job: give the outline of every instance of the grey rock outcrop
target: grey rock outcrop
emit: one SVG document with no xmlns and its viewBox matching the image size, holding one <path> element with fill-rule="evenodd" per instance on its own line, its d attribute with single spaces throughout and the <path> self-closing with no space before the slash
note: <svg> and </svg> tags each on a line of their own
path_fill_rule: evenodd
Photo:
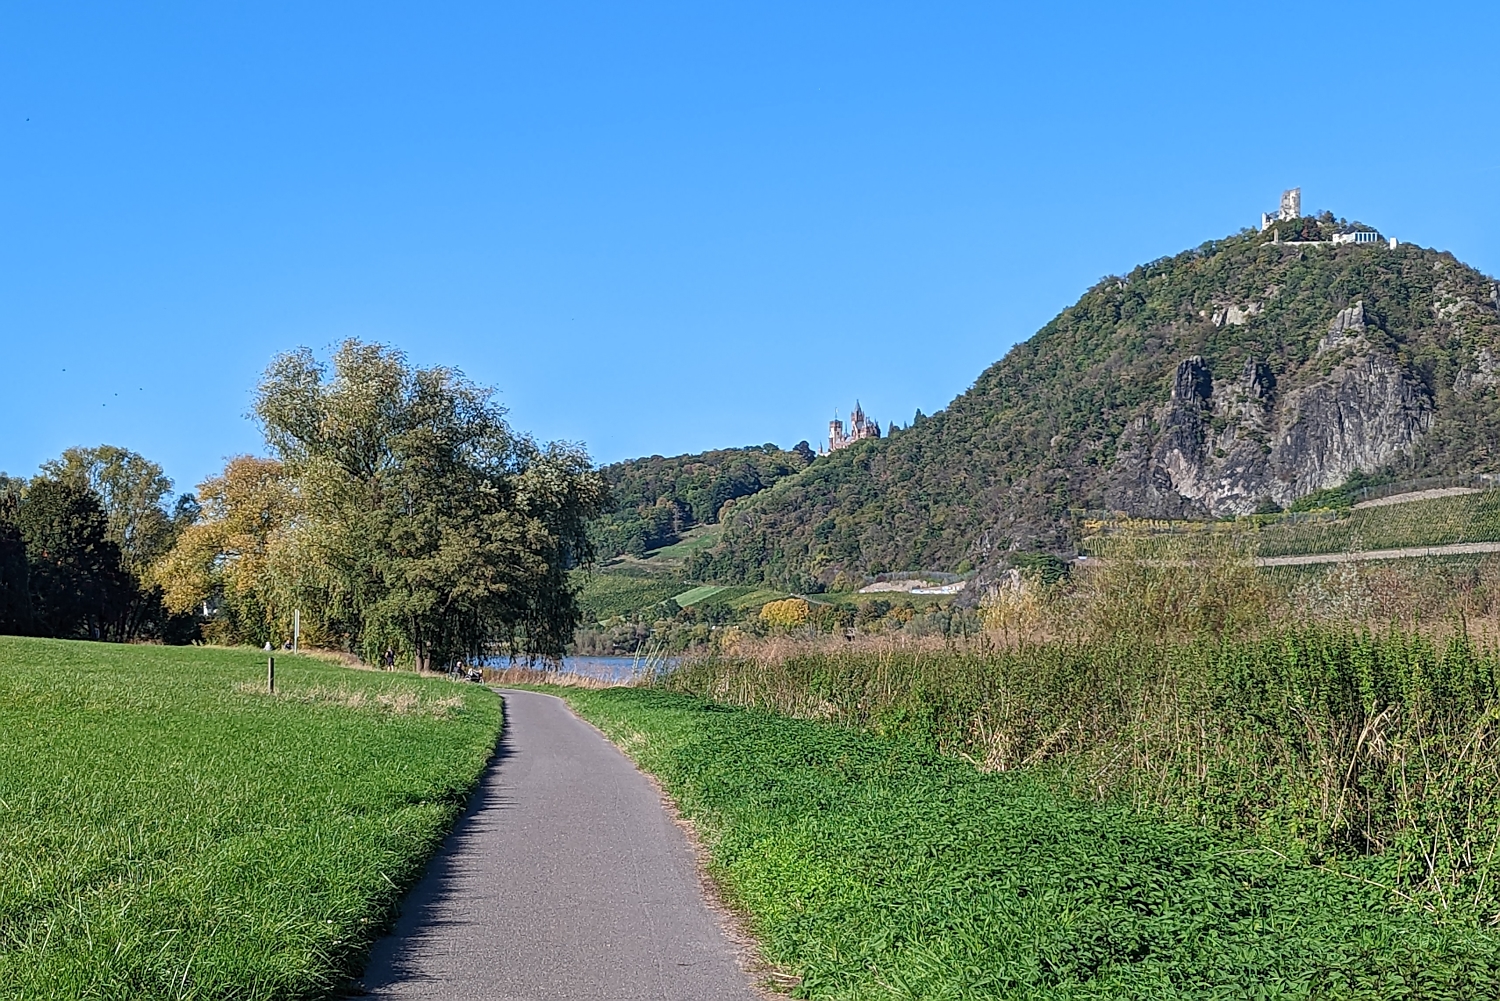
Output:
<svg viewBox="0 0 1500 1001">
<path fill-rule="evenodd" d="M 1152 414 L 1133 421 L 1117 441 L 1116 459 L 1104 498 L 1108 507 L 1150 517 L 1248 514 L 1270 501 L 1282 507 L 1313 490 L 1340 485 L 1354 470 L 1374 471 L 1405 456 L 1432 425 L 1433 404 L 1425 385 L 1407 374 L 1390 355 L 1370 349 L 1363 336 L 1367 321 L 1361 302 L 1336 315 L 1318 352 L 1335 349 L 1353 352 L 1321 377 L 1281 392 L 1270 366 L 1251 357 L 1232 376 L 1218 380 L 1200 355 L 1182 360 L 1174 374 L 1170 399 Z"/>
<path fill-rule="evenodd" d="M 1330 323 L 1326 335 L 1320 340 L 1317 350 L 1317 355 L 1323 355 L 1329 351 L 1350 347 L 1366 347 L 1363 335 L 1366 329 L 1366 318 L 1363 302 L 1359 301 L 1347 308 L 1340 311 Z"/>
<path fill-rule="evenodd" d="M 1457 393 L 1466 394 L 1500 384 L 1500 359 L 1487 347 L 1481 347 L 1475 354 L 1473 367 L 1465 366 L 1456 376 L 1453 388 Z"/>
<path fill-rule="evenodd" d="M 1250 302 L 1243 307 L 1232 304 L 1224 308 L 1216 310 L 1212 315 L 1211 321 L 1215 327 L 1230 326 L 1241 326 L 1249 323 L 1252 318 L 1261 312 L 1262 306 L 1260 302 Z"/>
</svg>

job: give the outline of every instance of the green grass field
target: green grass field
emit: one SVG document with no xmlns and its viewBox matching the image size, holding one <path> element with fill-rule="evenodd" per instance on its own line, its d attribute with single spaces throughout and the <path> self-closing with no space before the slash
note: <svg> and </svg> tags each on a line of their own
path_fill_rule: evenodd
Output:
<svg viewBox="0 0 1500 1001">
<path fill-rule="evenodd" d="M 1364 881 L 1357 865 L 1336 874 L 1195 828 L 1062 797 L 1020 773 L 986 774 L 910 740 L 713 704 L 658 689 L 567 691 L 575 710 L 600 727 L 661 780 L 708 843 L 711 869 L 758 932 L 767 958 L 803 978 L 795 996 L 826 999 L 1489 998 L 1500 996 L 1500 940 L 1495 933 L 1394 906 L 1389 893 Z"/>
<path fill-rule="evenodd" d="M 672 596 L 674 601 L 682 608 L 688 608 L 697 603 L 711 599 L 731 590 L 729 587 L 712 585 L 700 585 Z"/>
<path fill-rule="evenodd" d="M 674 596 L 675 603 L 684 608 L 708 601 L 721 603 L 736 611 L 753 610 L 768 602 L 788 597 L 788 593 L 754 586 L 733 586 L 701 585 Z"/>
<path fill-rule="evenodd" d="M 0 979 L 0 998 L 307 998 L 328 996 L 360 968 L 371 940 L 450 827 L 492 751 L 500 724 L 498 701 L 487 690 L 401 674 L 350 670 L 306 658 L 277 657 L 277 696 L 265 695 L 265 657 L 257 652 L 0 638 Z"/>
</svg>

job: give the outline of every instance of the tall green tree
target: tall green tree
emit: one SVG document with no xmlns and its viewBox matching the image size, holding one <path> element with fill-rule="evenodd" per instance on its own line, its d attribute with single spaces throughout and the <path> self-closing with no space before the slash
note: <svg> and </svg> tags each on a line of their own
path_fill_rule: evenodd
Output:
<svg viewBox="0 0 1500 1001">
<path fill-rule="evenodd" d="M 139 575 L 170 549 L 178 532 L 197 516 L 197 505 L 192 496 L 185 494 L 168 508 L 173 484 L 158 464 L 137 453 L 116 446 L 102 445 L 95 447 L 72 447 L 41 466 L 42 475 L 90 489 L 98 496 L 107 517 L 109 536 L 119 547 L 127 567 Z"/>
<path fill-rule="evenodd" d="M 111 638 L 130 640 L 144 635 L 171 640 L 184 640 L 193 623 L 179 618 L 175 621 L 162 604 L 162 591 L 151 579 L 151 568 L 171 549 L 181 531 L 196 520 L 199 506 L 191 495 L 182 495 L 169 507 L 173 483 L 158 464 L 133 451 L 116 446 L 102 445 L 95 447 L 72 447 L 40 467 L 44 477 L 90 491 L 98 498 L 107 519 L 107 536 L 119 548 L 124 566 L 135 582 L 126 600 L 117 606 L 116 618 L 106 626 Z"/>
<path fill-rule="evenodd" d="M 43 635 L 66 638 L 110 639 L 109 629 L 133 591 L 133 581 L 124 568 L 119 547 L 108 536 L 108 520 L 97 497 L 85 487 L 45 477 L 31 481 L 16 511 L 16 526 L 25 545 L 33 630 Z"/>
<path fill-rule="evenodd" d="M 30 631 L 32 621 L 29 589 L 29 572 L 24 540 L 16 521 L 24 481 L 0 474 L 0 634 L 23 635 Z"/>
<path fill-rule="evenodd" d="M 566 444 L 541 447 L 509 428 L 491 390 L 473 384 L 452 368 L 415 368 L 395 349 L 348 340 L 326 365 L 305 349 L 278 357 L 265 372 L 254 406 L 271 448 L 298 486 L 302 514 L 286 531 L 284 571 L 300 602 L 318 602 L 324 618 L 352 623 L 354 643 L 371 659 L 396 648 L 424 667 L 480 656 L 499 643 L 530 656 L 560 657 L 579 615 L 566 570 L 593 559 L 585 525 L 604 505 L 608 491 L 582 451 Z"/>
</svg>

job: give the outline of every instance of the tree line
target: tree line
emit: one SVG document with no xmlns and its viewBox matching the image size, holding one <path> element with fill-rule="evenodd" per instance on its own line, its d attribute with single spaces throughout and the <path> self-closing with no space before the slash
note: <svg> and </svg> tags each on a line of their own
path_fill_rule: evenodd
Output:
<svg viewBox="0 0 1500 1001">
<path fill-rule="evenodd" d="M 37 476 L 29 479 L 0 475 L 0 633 L 119 641 L 150 640 L 187 643 L 197 635 L 197 622 L 167 608 L 151 572 L 152 565 L 172 547 L 183 528 L 198 517 L 198 504 L 190 494 L 171 498 L 172 484 L 158 465 L 131 451 L 111 446 L 71 448 L 43 465 Z"/>
<path fill-rule="evenodd" d="M 299 614 L 304 643 L 355 652 L 366 658 L 432 667 L 495 653 L 548 658 L 561 656 L 580 614 L 567 571 L 593 561 L 587 525 L 608 503 L 608 488 L 580 447 L 564 444 L 540 445 L 509 427 L 491 389 L 472 383 L 454 368 L 414 368 L 398 350 L 350 340 L 323 363 L 305 349 L 276 357 L 257 386 L 254 409 L 269 455 L 232 457 L 220 472 L 168 506 L 171 484 L 155 464 L 123 449 L 71 449 L 30 481 L 6 479 L 0 504 L 0 631 L 110 640 L 279 644 L 290 638 L 294 614 Z"/>
</svg>

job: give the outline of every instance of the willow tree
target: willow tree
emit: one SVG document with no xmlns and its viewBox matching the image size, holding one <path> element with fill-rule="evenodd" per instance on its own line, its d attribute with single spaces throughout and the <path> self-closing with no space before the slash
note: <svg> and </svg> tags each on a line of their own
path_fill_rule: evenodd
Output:
<svg viewBox="0 0 1500 1001">
<path fill-rule="evenodd" d="M 309 602 L 319 602 L 327 619 L 352 623 L 353 643 L 371 660 L 387 649 L 401 650 L 423 667 L 481 655 L 499 645 L 526 656 L 560 657 L 579 616 L 566 571 L 593 558 L 585 528 L 606 501 L 606 487 L 581 449 L 563 444 L 540 447 L 508 426 L 491 390 L 474 384 L 450 367 L 416 368 L 396 349 L 350 340 L 341 345 L 327 365 L 305 349 L 278 356 L 262 377 L 254 407 L 269 445 L 298 486 L 301 514 L 289 531 L 299 587 Z"/>
</svg>

